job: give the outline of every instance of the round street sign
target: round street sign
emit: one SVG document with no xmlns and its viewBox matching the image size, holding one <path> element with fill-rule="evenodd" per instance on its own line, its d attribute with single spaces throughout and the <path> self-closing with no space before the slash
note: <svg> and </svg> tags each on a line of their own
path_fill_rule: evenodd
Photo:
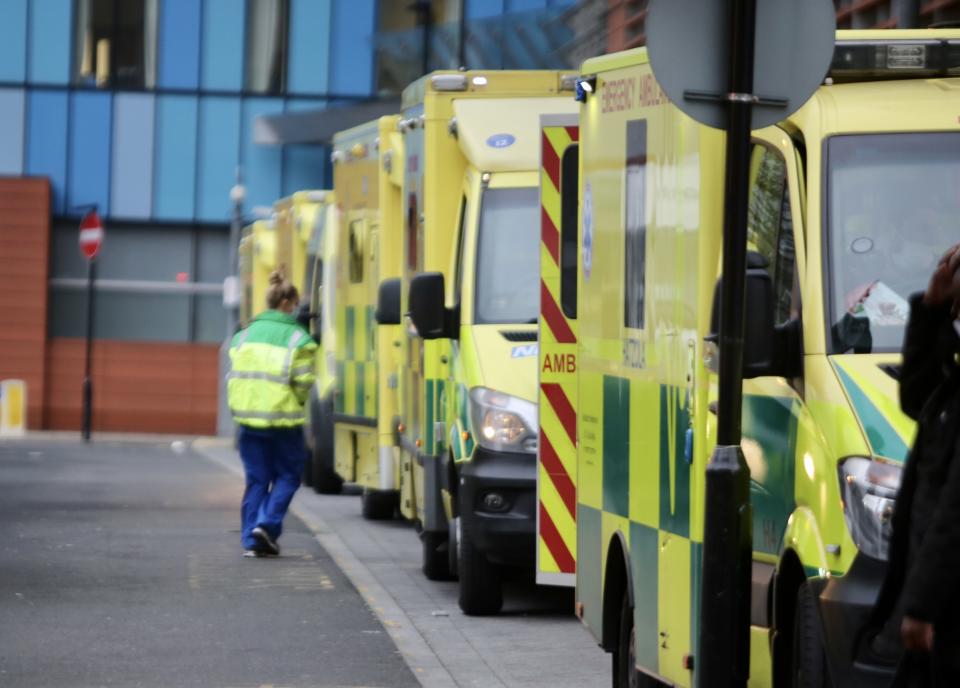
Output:
<svg viewBox="0 0 960 688">
<path fill-rule="evenodd" d="M 92 260 L 98 253 L 104 237 L 104 232 L 102 224 L 98 214 L 95 210 L 91 210 L 81 220 L 79 236 L 79 246 L 81 252 L 87 260 Z"/>
<path fill-rule="evenodd" d="M 674 104 L 694 120 L 715 128 L 726 128 L 729 102 L 729 83 L 731 0 L 651 0 L 646 25 L 648 54 L 656 79 Z M 787 117 L 803 105 L 822 82 L 828 70 L 834 49 L 836 17 L 832 0 L 756 0 L 755 60 L 751 128 L 756 129 L 771 125 Z"/>
</svg>

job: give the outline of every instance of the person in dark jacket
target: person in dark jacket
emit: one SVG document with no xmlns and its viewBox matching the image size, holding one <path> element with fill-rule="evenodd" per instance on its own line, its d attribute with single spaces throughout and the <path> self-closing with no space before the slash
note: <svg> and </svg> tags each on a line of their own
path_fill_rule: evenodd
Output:
<svg viewBox="0 0 960 688">
<path fill-rule="evenodd" d="M 960 244 L 947 252 L 934 272 L 926 292 L 911 297 L 911 312 L 906 332 L 900 378 L 900 398 L 902 410 L 917 422 L 917 436 L 905 467 L 893 515 L 888 572 L 875 609 L 875 621 L 901 616 L 900 633 L 904 650 L 893 686 L 960 686 L 960 498 L 960 340 L 956 316 L 960 303 Z"/>
</svg>

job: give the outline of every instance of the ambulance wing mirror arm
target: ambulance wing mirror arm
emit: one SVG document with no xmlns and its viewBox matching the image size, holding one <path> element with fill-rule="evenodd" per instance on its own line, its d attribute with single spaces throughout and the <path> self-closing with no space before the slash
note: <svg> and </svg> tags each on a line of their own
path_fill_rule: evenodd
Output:
<svg viewBox="0 0 960 688">
<path fill-rule="evenodd" d="M 318 317 L 318 313 L 311 310 L 311 306 L 309 302 L 305 301 L 299 304 L 295 318 L 302 327 L 309 332 L 311 332 L 311 325 Z"/>
<path fill-rule="evenodd" d="M 378 291 L 378 297 L 375 318 L 378 324 L 383 325 L 396 325 L 401 323 L 401 280 L 398 278 L 391 278 L 381 282 Z"/>
<path fill-rule="evenodd" d="M 803 377 L 803 347 L 802 326 L 800 318 L 794 318 L 784 323 L 774 327 L 775 363 L 775 374 L 789 379 Z"/>
<path fill-rule="evenodd" d="M 436 272 L 420 273 L 412 279 L 410 286 L 409 301 L 410 317 L 420 336 L 425 339 L 439 339 L 456 337 L 458 315 L 456 309 L 448 309 L 445 305 L 445 285 L 442 273 Z"/>
<path fill-rule="evenodd" d="M 776 369 L 774 338 L 775 333 L 774 318 L 774 297 L 772 280 L 767 270 L 765 259 L 756 252 L 750 251 L 748 255 L 748 265 L 745 286 L 745 318 L 743 376 L 746 379 L 780 374 Z M 720 343 L 720 312 L 722 285 L 722 276 L 717 282 L 714 294 L 710 332 L 704 339 L 715 351 Z M 714 355 L 707 365 L 711 370 L 715 370 L 718 356 Z"/>
</svg>

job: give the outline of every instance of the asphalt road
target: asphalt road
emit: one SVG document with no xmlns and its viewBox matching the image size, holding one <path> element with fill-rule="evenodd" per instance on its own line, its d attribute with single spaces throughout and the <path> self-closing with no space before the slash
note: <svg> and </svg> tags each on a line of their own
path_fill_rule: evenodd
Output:
<svg viewBox="0 0 960 688">
<path fill-rule="evenodd" d="M 370 608 L 304 525 L 291 515 L 281 542 L 284 555 L 276 559 L 242 559 L 238 530 L 242 481 L 179 444 L 175 452 L 169 443 L 95 442 L 89 446 L 62 440 L 0 442 L 0 687 L 177 686 L 323 686 L 415 686 L 419 684 Z"/>
</svg>

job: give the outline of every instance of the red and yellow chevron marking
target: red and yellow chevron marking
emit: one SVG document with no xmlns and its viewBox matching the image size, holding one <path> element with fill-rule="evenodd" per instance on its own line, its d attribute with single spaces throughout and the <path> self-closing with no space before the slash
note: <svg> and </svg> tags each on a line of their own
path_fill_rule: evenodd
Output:
<svg viewBox="0 0 960 688">
<path fill-rule="evenodd" d="M 540 426 L 538 480 L 538 576 L 546 574 L 542 582 L 556 582 L 556 576 L 564 577 L 576 572 L 576 448 L 577 444 L 576 383 L 577 349 L 576 321 L 568 319 L 560 306 L 561 216 L 561 160 L 566 149 L 578 139 L 578 127 L 544 126 L 542 132 L 541 200 L 541 301 L 539 347 L 540 384 L 539 407 Z"/>
</svg>

